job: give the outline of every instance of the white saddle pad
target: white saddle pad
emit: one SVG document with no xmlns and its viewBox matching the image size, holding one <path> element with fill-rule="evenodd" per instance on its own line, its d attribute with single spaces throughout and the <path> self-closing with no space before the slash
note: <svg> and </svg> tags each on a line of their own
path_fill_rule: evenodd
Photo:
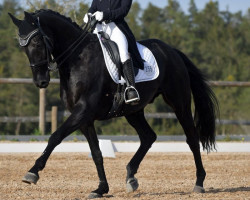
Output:
<svg viewBox="0 0 250 200">
<path fill-rule="evenodd" d="M 156 79 L 159 75 L 159 70 L 158 65 L 154 56 L 150 50 L 146 47 L 138 43 L 137 42 L 137 46 L 141 56 L 146 62 L 144 62 L 144 70 L 139 69 L 139 71 L 135 78 L 135 82 L 139 82 L 150 81 Z M 97 34 L 99 41 L 101 45 L 106 65 L 110 75 L 114 82 L 118 84 L 119 83 L 123 84 L 125 83 L 125 79 L 124 81 L 123 76 L 119 81 L 118 70 L 116 66 L 111 59 L 106 49 L 102 43 L 101 40 L 101 36 L 98 34 Z"/>
</svg>

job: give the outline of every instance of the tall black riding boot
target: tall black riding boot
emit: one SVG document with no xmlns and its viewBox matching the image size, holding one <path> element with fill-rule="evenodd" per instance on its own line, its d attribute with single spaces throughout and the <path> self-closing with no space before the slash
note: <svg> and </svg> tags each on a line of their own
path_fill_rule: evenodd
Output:
<svg viewBox="0 0 250 200">
<path fill-rule="evenodd" d="M 125 103 L 129 104 L 130 103 L 134 105 L 140 100 L 139 94 L 135 88 L 135 78 L 133 64 L 131 57 L 130 59 L 129 59 L 123 63 L 123 71 L 124 77 L 126 81 L 127 86 L 125 90 L 124 95 Z"/>
</svg>

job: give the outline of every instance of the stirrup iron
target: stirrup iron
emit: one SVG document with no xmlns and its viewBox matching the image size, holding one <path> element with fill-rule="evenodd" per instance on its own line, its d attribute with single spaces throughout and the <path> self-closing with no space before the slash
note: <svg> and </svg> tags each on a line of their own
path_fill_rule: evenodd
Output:
<svg viewBox="0 0 250 200">
<path fill-rule="evenodd" d="M 138 92 L 135 87 L 131 86 L 127 86 L 124 92 L 124 99 L 126 104 L 128 104 L 132 102 L 139 101 L 140 101 L 140 97 Z M 136 93 L 137 97 L 132 99 L 128 99 L 127 100 L 126 95 L 128 91 L 129 90 L 134 90 Z"/>
</svg>

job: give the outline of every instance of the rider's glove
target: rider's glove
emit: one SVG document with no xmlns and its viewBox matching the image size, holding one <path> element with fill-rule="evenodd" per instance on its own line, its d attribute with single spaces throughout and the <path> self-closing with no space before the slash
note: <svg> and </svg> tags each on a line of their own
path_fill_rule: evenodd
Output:
<svg viewBox="0 0 250 200">
<path fill-rule="evenodd" d="M 95 16 L 96 20 L 98 21 L 102 21 L 103 19 L 103 12 L 98 11 L 94 13 L 93 16 Z"/>
<path fill-rule="evenodd" d="M 90 17 L 93 15 L 90 13 L 86 13 L 83 19 L 84 23 L 86 23 L 87 24 L 89 20 L 89 16 Z"/>
</svg>

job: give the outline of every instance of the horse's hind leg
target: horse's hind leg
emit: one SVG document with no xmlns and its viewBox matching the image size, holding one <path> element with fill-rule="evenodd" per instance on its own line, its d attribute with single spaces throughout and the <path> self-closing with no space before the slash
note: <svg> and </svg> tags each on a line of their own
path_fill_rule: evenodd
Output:
<svg viewBox="0 0 250 200">
<path fill-rule="evenodd" d="M 197 178 L 195 186 L 193 190 L 193 192 L 202 193 L 206 192 L 205 191 L 203 187 L 203 183 L 205 179 L 206 173 L 203 166 L 201 156 L 200 150 L 199 137 L 196 131 L 192 115 L 191 108 L 191 97 L 189 98 L 179 98 L 178 100 L 169 102 L 169 98 L 168 100 L 164 94 L 163 96 L 164 100 L 173 107 L 173 108 L 178 119 L 184 130 L 185 134 L 187 138 L 186 141 L 190 148 L 193 154 L 195 162 L 196 168 L 196 174 Z"/>
<path fill-rule="evenodd" d="M 128 122 L 137 132 L 139 136 L 141 143 L 139 148 L 131 160 L 128 164 L 126 168 L 127 168 L 127 175 L 126 179 L 127 187 L 127 192 L 131 192 L 135 191 L 138 187 L 138 182 L 136 178 L 134 176 L 137 172 L 138 169 L 141 162 L 153 143 L 154 143 L 157 137 L 155 133 L 148 124 L 144 116 L 144 113 L 145 112 L 141 111 L 134 114 L 127 116 L 126 117 L 126 118 Z"/>
<path fill-rule="evenodd" d="M 190 148 L 193 154 L 196 166 L 196 176 L 197 178 L 195 186 L 193 192 L 202 193 L 206 192 L 205 191 L 203 187 L 203 183 L 205 179 L 206 173 L 203 166 L 201 157 L 199 140 L 198 135 L 196 132 L 192 117 L 191 112 L 185 116 L 182 116 L 184 115 L 180 113 L 176 113 L 177 117 L 183 128 L 187 138 L 186 141 Z"/>
</svg>

